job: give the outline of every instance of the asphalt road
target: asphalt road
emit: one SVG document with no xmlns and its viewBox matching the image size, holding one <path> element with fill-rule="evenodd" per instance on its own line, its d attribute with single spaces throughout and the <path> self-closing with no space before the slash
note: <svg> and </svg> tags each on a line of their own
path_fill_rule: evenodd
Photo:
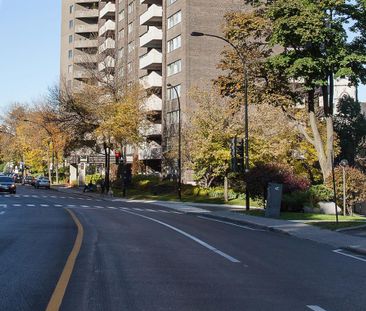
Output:
<svg viewBox="0 0 366 311">
<path fill-rule="evenodd" d="M 61 276 L 77 235 L 77 227 L 65 208 L 72 210 L 82 224 L 84 232 L 83 242 L 63 298 L 60 310 L 75 311 L 146 310 L 200 310 L 291 311 L 302 310 L 331 311 L 366 310 L 366 259 L 345 253 L 338 253 L 328 246 L 250 227 L 233 225 L 181 213 L 154 205 L 139 203 L 112 202 L 48 190 L 19 187 L 17 195 L 0 195 L 0 310 L 20 310 L 29 311 L 45 310 L 58 281 Z"/>
</svg>

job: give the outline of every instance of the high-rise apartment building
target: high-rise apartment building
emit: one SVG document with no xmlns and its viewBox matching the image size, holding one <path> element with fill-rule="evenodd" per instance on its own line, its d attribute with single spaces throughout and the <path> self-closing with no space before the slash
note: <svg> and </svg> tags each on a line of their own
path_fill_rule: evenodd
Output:
<svg viewBox="0 0 366 311">
<path fill-rule="evenodd" d="M 197 31 L 220 35 L 225 13 L 234 10 L 239 10 L 245 7 L 243 0 L 114 0 L 63 0 L 62 20 L 61 75 L 68 86 L 74 88 L 80 87 L 89 77 L 83 68 L 93 66 L 101 71 L 107 70 L 127 84 L 139 82 L 148 93 L 146 108 L 149 112 L 149 126 L 145 133 L 146 141 L 138 151 L 139 160 L 143 161 L 147 170 L 161 171 L 161 164 L 165 152 L 169 151 L 177 137 L 178 107 L 176 94 L 173 89 L 168 88 L 167 83 L 175 86 L 180 97 L 182 107 L 190 105 L 189 90 L 195 86 L 209 87 L 212 80 L 218 76 L 220 70 L 216 69 L 224 43 L 219 40 L 191 37 L 190 32 Z M 129 160 L 131 160 L 132 150 L 130 150 Z"/>
</svg>

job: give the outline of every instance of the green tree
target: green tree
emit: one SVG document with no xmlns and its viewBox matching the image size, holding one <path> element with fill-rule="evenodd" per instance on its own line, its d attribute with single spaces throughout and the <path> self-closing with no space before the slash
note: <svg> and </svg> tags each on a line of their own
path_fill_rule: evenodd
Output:
<svg viewBox="0 0 366 311">
<path fill-rule="evenodd" d="M 355 84 L 365 82 L 364 67 L 366 60 L 364 53 L 364 46 L 359 39 L 357 45 L 349 43 L 346 28 L 346 22 L 351 19 L 357 19 L 358 28 L 364 27 L 364 18 L 354 12 L 357 4 L 339 0 L 320 1 L 308 0 L 278 0 L 247 13 L 230 13 L 226 18 L 225 37 L 238 46 L 241 52 L 246 58 L 249 69 L 251 96 L 249 100 L 253 103 L 270 103 L 281 108 L 283 112 L 293 123 L 306 140 L 314 147 L 324 180 L 330 176 L 334 142 L 333 117 L 333 88 L 335 76 L 347 76 Z M 231 70 L 228 74 L 217 79 L 223 94 L 230 95 L 241 89 L 240 84 L 242 74 L 237 56 L 233 53 L 225 50 L 223 59 L 220 68 Z M 303 105 L 306 118 L 298 118 L 298 111 Z M 323 96 L 323 106 L 318 105 L 319 96 Z M 364 5 L 364 1 L 359 1 L 358 5 Z M 259 77 L 262 82 L 258 83 Z"/>
<path fill-rule="evenodd" d="M 355 163 L 355 159 L 360 150 L 358 149 L 362 140 L 366 135 L 366 120 L 365 116 L 361 112 L 361 108 L 359 103 L 350 97 L 348 96 L 341 99 L 338 104 L 337 107 L 338 112 L 335 117 L 335 129 L 338 135 L 340 142 L 341 151 L 339 155 L 339 159 L 347 159 L 352 167 Z"/>
</svg>

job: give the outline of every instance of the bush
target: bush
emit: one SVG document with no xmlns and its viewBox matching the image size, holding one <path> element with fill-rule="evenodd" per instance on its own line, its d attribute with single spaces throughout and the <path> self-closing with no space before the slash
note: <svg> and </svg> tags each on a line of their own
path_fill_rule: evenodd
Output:
<svg viewBox="0 0 366 311">
<path fill-rule="evenodd" d="M 93 174 L 91 175 L 86 175 L 85 178 L 85 183 L 88 184 L 91 182 L 91 183 L 96 184 L 100 182 L 103 178 L 101 174 Z"/>
<path fill-rule="evenodd" d="M 246 174 L 245 180 L 249 188 L 250 197 L 254 199 L 266 199 L 267 193 L 267 188 L 269 183 L 278 183 L 283 184 L 283 194 L 288 194 L 297 191 L 305 191 L 309 188 L 310 184 L 309 180 L 301 176 L 296 175 L 290 167 L 284 164 L 272 163 L 267 164 L 259 163 Z"/>
<path fill-rule="evenodd" d="M 319 185 L 315 185 L 310 187 L 308 191 L 309 193 L 309 200 L 312 205 L 312 206 L 316 206 L 317 203 L 323 201 L 332 201 L 333 197 L 333 191 L 325 185 L 321 184 Z"/>
<path fill-rule="evenodd" d="M 302 212 L 304 208 L 304 205 L 309 202 L 310 197 L 310 193 L 307 191 L 296 191 L 291 193 L 285 194 L 283 195 L 281 207 L 281 211 L 298 212 Z"/>
</svg>

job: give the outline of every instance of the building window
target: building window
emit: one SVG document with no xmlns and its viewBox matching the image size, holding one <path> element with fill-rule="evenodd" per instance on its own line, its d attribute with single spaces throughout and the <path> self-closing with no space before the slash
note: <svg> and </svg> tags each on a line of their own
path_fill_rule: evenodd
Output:
<svg viewBox="0 0 366 311">
<path fill-rule="evenodd" d="M 180 72 L 181 70 L 181 60 L 178 60 L 172 63 L 167 66 L 167 75 L 170 76 Z"/>
<path fill-rule="evenodd" d="M 182 15 L 181 11 L 178 11 L 178 12 L 174 14 L 168 18 L 168 29 L 169 29 L 180 23 L 182 19 Z"/>
<path fill-rule="evenodd" d="M 123 9 L 119 12 L 118 17 L 119 21 L 122 21 L 124 18 L 124 9 Z"/>
<path fill-rule="evenodd" d="M 177 99 L 177 93 L 178 93 L 179 96 L 181 96 L 181 85 L 176 85 L 175 87 L 177 91 L 178 92 L 176 93 L 175 89 L 172 87 L 167 89 L 167 100 L 172 100 Z"/>
<path fill-rule="evenodd" d="M 132 70 L 132 64 L 130 61 L 127 65 L 127 70 L 129 74 Z"/>
<path fill-rule="evenodd" d="M 133 51 L 134 49 L 134 42 L 132 41 L 128 43 L 128 51 L 129 53 Z"/>
<path fill-rule="evenodd" d="M 133 30 L 133 22 L 132 22 L 128 24 L 128 33 L 131 33 Z"/>
<path fill-rule="evenodd" d="M 70 5 L 69 9 L 69 13 L 72 14 L 74 10 L 74 5 Z"/>
<path fill-rule="evenodd" d="M 73 35 L 69 35 L 69 43 L 71 44 L 73 41 Z"/>
<path fill-rule="evenodd" d="M 118 57 L 119 59 L 123 58 L 124 54 L 124 48 L 120 48 L 118 51 Z"/>
<path fill-rule="evenodd" d="M 70 20 L 69 23 L 69 29 L 72 29 L 74 25 L 74 21 L 72 20 Z"/>
<path fill-rule="evenodd" d="M 172 39 L 167 42 L 167 51 L 168 53 L 174 51 L 176 49 L 180 48 L 181 46 L 181 35 L 178 36 Z"/>
<path fill-rule="evenodd" d="M 133 12 L 134 8 L 134 2 L 130 2 L 132 3 L 129 3 L 128 8 L 128 14 L 131 14 Z"/>
<path fill-rule="evenodd" d="M 118 38 L 120 41 L 123 37 L 124 39 L 124 29 L 121 29 L 118 33 Z"/>
<path fill-rule="evenodd" d="M 167 125 L 178 124 L 179 120 L 179 111 L 177 110 L 173 111 L 167 113 L 167 117 L 166 122 L 167 120 Z"/>
<path fill-rule="evenodd" d="M 73 67 L 74 66 L 70 65 L 68 67 L 68 72 L 70 75 L 73 71 Z"/>
<path fill-rule="evenodd" d="M 72 59 L 73 55 L 73 51 L 72 50 L 68 50 L 68 58 L 71 59 Z"/>
<path fill-rule="evenodd" d="M 176 2 L 178 0 L 167 0 L 167 4 L 168 6 Z"/>
</svg>

